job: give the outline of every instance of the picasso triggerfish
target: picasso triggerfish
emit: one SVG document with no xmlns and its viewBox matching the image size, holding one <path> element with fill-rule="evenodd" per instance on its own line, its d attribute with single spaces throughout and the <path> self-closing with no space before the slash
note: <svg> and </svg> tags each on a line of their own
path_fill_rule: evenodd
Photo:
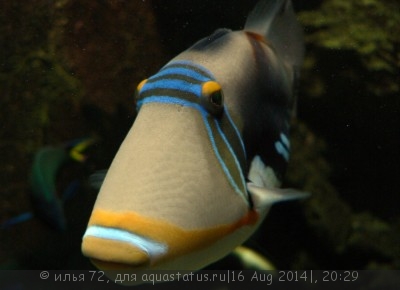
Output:
<svg viewBox="0 0 400 290">
<path fill-rule="evenodd" d="M 280 189 L 290 153 L 289 124 L 295 110 L 294 86 L 303 57 L 302 31 L 296 20 L 291 0 L 261 0 L 249 15 L 242 31 L 218 29 L 211 35 L 199 41 L 166 64 L 161 70 L 138 85 L 136 94 L 137 118 L 116 155 L 105 177 L 83 238 L 82 251 L 99 268 L 104 270 L 121 269 L 132 271 L 154 269 L 183 270 L 198 270 L 225 256 L 249 238 L 264 218 L 272 204 L 280 201 L 302 198 L 307 194 L 290 189 Z"/>
</svg>

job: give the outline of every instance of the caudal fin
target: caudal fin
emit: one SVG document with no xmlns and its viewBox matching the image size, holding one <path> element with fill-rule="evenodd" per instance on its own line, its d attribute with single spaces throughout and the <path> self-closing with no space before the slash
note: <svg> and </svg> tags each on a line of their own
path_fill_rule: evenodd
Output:
<svg viewBox="0 0 400 290">
<path fill-rule="evenodd" d="M 302 29 L 296 19 L 294 11 L 290 0 L 260 0 L 258 3 L 249 15 L 246 22 L 244 30 L 253 32 L 264 36 L 268 42 L 272 44 L 275 49 L 281 56 L 286 63 L 296 68 L 300 66 L 303 60 L 304 49 Z"/>
</svg>

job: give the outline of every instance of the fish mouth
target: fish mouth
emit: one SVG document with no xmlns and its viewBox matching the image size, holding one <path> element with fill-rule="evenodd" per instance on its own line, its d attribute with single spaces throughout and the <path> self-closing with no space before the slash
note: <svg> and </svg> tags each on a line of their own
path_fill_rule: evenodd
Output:
<svg viewBox="0 0 400 290">
<path fill-rule="evenodd" d="M 92 214 L 88 227 L 83 237 L 82 248 L 83 254 L 92 260 L 93 264 L 102 270 L 131 270 L 162 269 L 170 269 L 177 266 L 181 267 L 177 261 L 192 253 L 198 253 L 210 247 L 215 243 L 240 228 L 253 225 L 258 221 L 258 214 L 252 211 L 248 212 L 234 223 L 199 229 L 185 229 L 165 221 L 143 216 L 133 212 L 116 213 L 101 209 L 95 209 Z M 193 271 L 202 267 L 200 261 L 210 259 L 206 256 L 200 256 L 197 261 L 191 261 Z"/>
<path fill-rule="evenodd" d="M 125 230 L 116 228 L 93 225 L 87 229 L 83 238 L 82 249 L 83 253 L 90 258 L 94 265 L 101 269 L 107 270 L 134 269 L 142 268 L 150 265 L 162 257 L 167 253 L 168 249 L 167 245 L 135 233 Z"/>
</svg>

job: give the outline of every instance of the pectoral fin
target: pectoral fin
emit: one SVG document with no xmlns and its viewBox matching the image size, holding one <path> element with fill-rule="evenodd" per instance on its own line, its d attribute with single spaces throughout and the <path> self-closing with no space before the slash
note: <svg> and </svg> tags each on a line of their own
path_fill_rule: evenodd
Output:
<svg viewBox="0 0 400 290">
<path fill-rule="evenodd" d="M 311 194 L 290 188 L 284 189 L 279 188 L 280 184 L 279 180 L 276 177 L 272 168 L 264 164 L 260 156 L 255 156 L 252 161 L 248 177 L 248 179 L 251 181 L 247 183 L 247 189 L 250 195 L 256 210 L 260 212 L 263 212 L 275 203 L 285 201 L 297 199 L 303 199 L 309 197 Z"/>
<path fill-rule="evenodd" d="M 247 183 L 247 188 L 251 196 L 254 206 L 257 211 L 262 211 L 276 203 L 284 201 L 299 199 L 303 199 L 308 197 L 311 195 L 308 193 L 299 191 L 295 189 L 287 188 L 288 189 L 275 188 L 261 187 L 251 182 Z"/>
</svg>

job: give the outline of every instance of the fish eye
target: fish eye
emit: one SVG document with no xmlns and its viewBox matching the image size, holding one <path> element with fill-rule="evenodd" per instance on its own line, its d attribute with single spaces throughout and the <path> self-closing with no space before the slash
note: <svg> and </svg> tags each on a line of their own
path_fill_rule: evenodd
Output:
<svg viewBox="0 0 400 290">
<path fill-rule="evenodd" d="M 202 102 L 203 106 L 213 115 L 215 116 L 219 116 L 222 114 L 223 110 L 223 106 L 224 98 L 221 86 L 216 82 L 214 81 L 208 81 L 203 84 L 202 89 L 202 97 L 203 95 Z"/>
<path fill-rule="evenodd" d="M 218 91 L 217 91 L 211 94 L 209 98 L 211 103 L 217 106 L 222 106 L 223 102 L 223 98 L 222 91 L 220 90 Z"/>
</svg>

